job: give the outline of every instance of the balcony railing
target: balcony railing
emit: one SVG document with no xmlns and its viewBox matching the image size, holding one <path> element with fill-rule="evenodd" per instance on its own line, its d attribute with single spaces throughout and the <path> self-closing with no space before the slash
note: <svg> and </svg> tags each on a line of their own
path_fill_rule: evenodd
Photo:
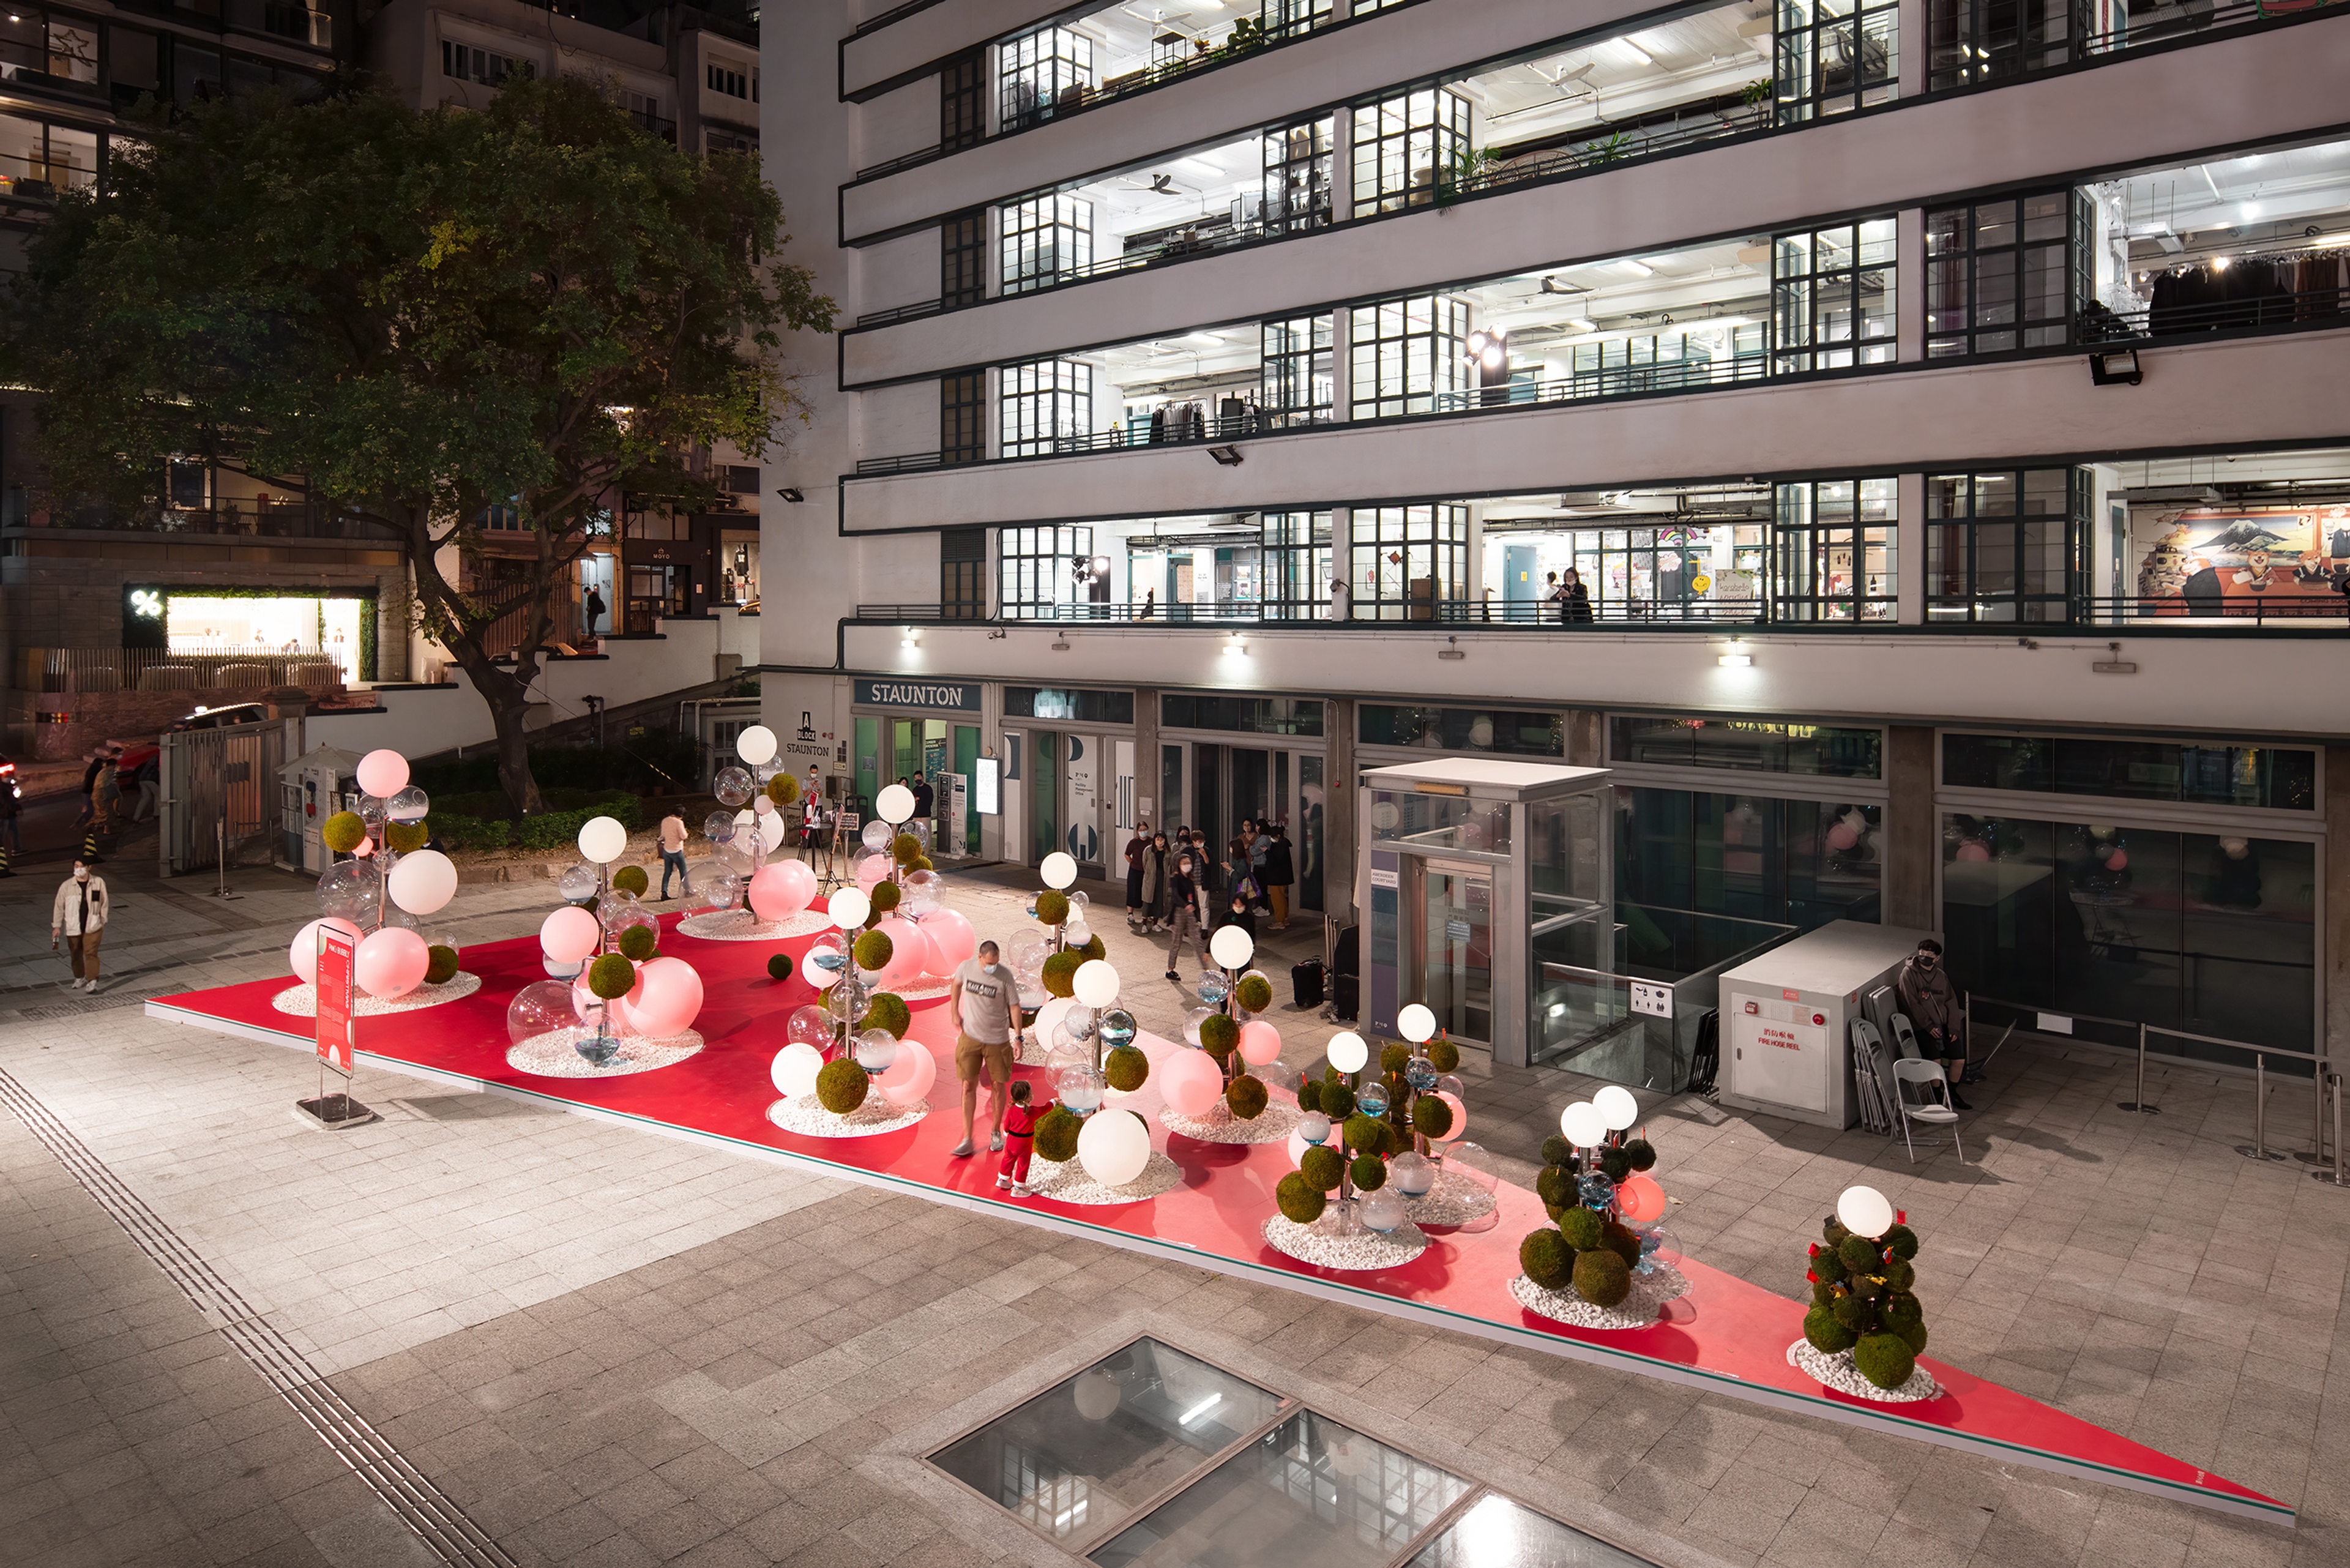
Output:
<svg viewBox="0 0 2350 1568">
<path fill-rule="evenodd" d="M 2135 337 L 2158 338 L 2179 335 L 2291 326 L 2350 327 L 2350 289 L 2332 287 L 2299 292 L 2274 292 L 2237 298 L 2157 307 L 2150 306 L 2131 311 L 2107 314 L 2101 318 L 2109 324 L 2116 320 Z M 2085 341 L 2111 343 L 2112 337 L 2091 338 L 2087 331 L 2075 334 Z M 2251 263 L 2263 258 L 2247 255 L 2236 259 Z"/>
<path fill-rule="evenodd" d="M 1281 430 L 1328 425 L 1333 421 L 1327 410 L 1286 412 L 1262 410 L 1252 406 L 1243 415 L 1204 418 L 1196 424 L 1181 427 L 1180 433 L 1153 432 L 1149 416 L 1137 416 L 1124 424 L 1105 430 L 1049 437 L 1018 444 L 1037 450 L 1007 453 L 1002 461 L 1024 461 L 1028 458 L 1177 445 L 1199 445 L 1259 437 Z M 869 476 L 924 471 L 950 465 L 940 452 L 858 460 L 857 476 Z"/>
<path fill-rule="evenodd" d="M 298 686 L 316 694 L 340 689 L 344 680 L 341 659 L 349 650 L 316 645 L 235 646 L 224 644 L 169 649 L 120 648 L 22 648 L 17 650 L 16 678 L 20 691 L 45 692 L 234 692 L 253 696 L 274 687 Z"/>
<path fill-rule="evenodd" d="M 1331 213 L 1326 207 L 1315 212 L 1292 215 L 1271 221 L 1250 219 L 1238 223 L 1210 225 L 1080 266 L 1056 268 L 1051 272 L 1005 282 L 1001 297 L 1017 296 L 1197 257 L 1273 239 L 1319 231 L 1331 226 Z"/>
<path fill-rule="evenodd" d="M 386 524 L 302 503 L 224 501 L 213 507 L 170 507 L 138 513 L 122 513 L 100 506 L 47 514 L 46 522 L 21 517 L 12 509 L 5 525 L 8 530 L 47 528 L 153 534 L 203 535 L 240 537 L 331 539 L 391 541 L 399 535 Z"/>
<path fill-rule="evenodd" d="M 941 313 L 944 308 L 943 301 L 939 298 L 859 315 L 857 324 L 859 327 L 877 327 Z"/>
</svg>

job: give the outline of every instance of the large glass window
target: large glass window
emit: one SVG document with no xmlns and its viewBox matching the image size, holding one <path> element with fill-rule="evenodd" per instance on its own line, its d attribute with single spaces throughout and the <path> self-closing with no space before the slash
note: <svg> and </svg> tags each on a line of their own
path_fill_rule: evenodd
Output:
<svg viewBox="0 0 2350 1568">
<path fill-rule="evenodd" d="M 1326 614 L 1333 578 L 1331 535 L 1333 520 L 1329 511 L 1266 513 L 1262 515 L 1263 615 L 1269 619 L 1317 619 Z"/>
<path fill-rule="evenodd" d="M 1265 322 L 1262 325 L 1261 407 L 1267 423 L 1275 430 L 1326 422 L 1334 416 L 1333 317 L 1329 314 Z"/>
<path fill-rule="evenodd" d="M 1888 216 L 1812 232 L 1779 234 L 1773 244 L 1774 339 L 1774 372 L 1781 375 L 1894 361 L 1896 355 L 1896 222 Z"/>
<path fill-rule="evenodd" d="M 1641 785 L 1617 785 L 1617 918 L 1625 926 L 1626 955 L 1631 965 L 1687 971 L 1714 961 L 1689 962 L 1693 936 L 1708 953 L 1741 951 L 1769 934 L 1753 927 L 1726 932 L 1709 924 L 1716 919 L 1810 929 L 1837 919 L 1879 922 L 1883 851 L 1882 808 L 1872 803 L 1798 800 L 1748 794 L 1716 794 Z"/>
<path fill-rule="evenodd" d="M 943 377 L 941 382 L 941 461 L 945 466 L 979 462 L 984 458 L 984 373 L 974 371 Z"/>
<path fill-rule="evenodd" d="M 1778 120 L 1782 125 L 1806 121 L 1893 100 L 1898 77 L 1898 5 L 1863 0 L 1778 0 L 1776 32 L 1776 91 Z"/>
<path fill-rule="evenodd" d="M 1446 613 L 1438 607 L 1461 600 L 1465 595 L 1469 508 L 1465 505 L 1436 504 L 1356 509 L 1351 512 L 1351 566 L 1349 575 L 1353 616 L 1357 618 L 1432 620 Z"/>
<path fill-rule="evenodd" d="M 941 531 L 941 618 L 951 620 L 983 619 L 986 614 L 984 572 L 985 528 L 949 528 Z"/>
<path fill-rule="evenodd" d="M 1057 108 L 1082 101 L 1094 67 L 1094 41 L 1067 28 L 1048 26 L 1003 43 L 999 55 L 999 79 L 1001 86 L 1001 129 L 1009 132 L 1050 119 Z"/>
<path fill-rule="evenodd" d="M 2277 810 L 2314 811 L 2317 805 L 2316 753 L 2314 749 L 2252 744 L 2205 744 L 2152 740 L 2116 740 L 2089 737 L 1944 733 L 1942 783 L 1950 787 L 2179 802 Z"/>
<path fill-rule="evenodd" d="M 1559 758 L 1565 755 L 1564 715 L 1555 711 L 1468 709 L 1362 703 L 1357 706 L 1358 737 L 1362 744 L 1440 751 Z"/>
<path fill-rule="evenodd" d="M 2068 337 L 2068 215 L 2074 204 L 2073 192 L 2067 188 L 1994 201 L 1929 210 L 1926 215 L 1927 352 L 1930 358 L 2065 345 Z"/>
<path fill-rule="evenodd" d="M 1000 411 L 1003 456 L 1012 458 L 1049 454 L 1088 430 L 1092 421 L 1093 367 L 1082 361 L 1047 359 L 1004 367 L 1001 372 Z"/>
<path fill-rule="evenodd" d="M 1010 295 L 1049 286 L 1088 269 L 1093 262 L 1093 202 L 1076 196 L 1054 192 L 1010 203 L 1000 209 L 1002 293 Z"/>
<path fill-rule="evenodd" d="M 1897 533 L 1898 481 L 1888 478 L 1803 482 L 1777 486 L 1774 523 L 1773 588 L 1774 618 L 1788 622 L 1846 622 L 1896 619 L 1898 607 Z"/>
<path fill-rule="evenodd" d="M 1441 405 L 1440 400 L 1461 389 L 1464 380 L 1468 310 L 1466 302 L 1453 296 L 1416 296 L 1352 308 L 1350 318 L 1351 419 L 1363 420 L 1431 412 Z"/>
<path fill-rule="evenodd" d="M 1165 728 L 1228 731 L 1264 734 L 1318 736 L 1324 734 L 1324 703 L 1319 698 L 1257 698 L 1168 692 L 1160 696 L 1160 723 Z M 1177 793 L 1174 776 L 1170 772 L 1165 810 L 1171 818 Z M 1178 765 L 1173 758 L 1169 759 L 1170 769 Z"/>
<path fill-rule="evenodd" d="M 1054 527 L 1005 528 L 1000 531 L 999 588 L 1003 618 L 1055 618 L 1067 607 L 1078 602 L 1090 583 L 1094 530 L 1088 524 Z"/>
<path fill-rule="evenodd" d="M 1927 617 L 1932 621 L 2063 621 L 2071 618 L 2071 596 L 2085 579 L 2091 482 L 2087 470 L 2037 469 L 1963 473 L 1929 473 L 1926 476 Z"/>
<path fill-rule="evenodd" d="M 2061 0 L 1928 0 L 1929 91 L 1938 92 L 1981 85 L 2065 62 L 2070 35 L 2086 16 L 2086 9 Z"/>
<path fill-rule="evenodd" d="M 974 51 L 947 61 L 941 70 L 941 109 L 940 148 L 949 151 L 977 144 L 986 135 L 982 96 L 983 60 L 981 51 Z"/>
<path fill-rule="evenodd" d="M 1881 777 L 1883 731 L 1791 722 L 1675 716 L 1618 716 L 1609 721 L 1609 756 L 1616 763 L 1867 779 Z"/>
<path fill-rule="evenodd" d="M 2222 829 L 2217 833 L 1951 813 L 1943 816 L 1942 919 L 1952 980 L 1976 997 L 1979 1016 L 1993 1002 L 2139 1023 L 2303 1052 L 2317 1049 L 2314 1009 L 2317 863 L 2314 846 Z M 2147 1041 L 2150 1051 L 2249 1067 L 2241 1053 L 2157 1035 Z M 2135 1045 L 2135 1033 L 2080 1023 L 2076 1034 L 2109 1044 Z M 2303 1064 L 2271 1061 L 2269 1072 L 2295 1072 Z"/>
<path fill-rule="evenodd" d="M 0 192 L 24 196 L 45 197 L 91 184 L 97 179 L 99 143 L 97 134 L 15 116 L 0 116 Z"/>
<path fill-rule="evenodd" d="M 1005 716 L 1053 720 L 1068 720 L 1130 725 L 1134 721 L 1134 698 L 1131 691 L 1006 687 L 1004 694 Z"/>
<path fill-rule="evenodd" d="M 1431 87 L 1400 93 L 1377 102 L 1355 107 L 1353 127 L 1354 214 L 1360 216 L 1434 202 L 1440 185 L 1452 182 L 1468 158 L 1471 108 L 1465 97 Z"/>
<path fill-rule="evenodd" d="M 941 308 L 950 309 L 980 304 L 984 298 L 983 213 L 973 212 L 949 217 L 941 223 Z"/>
<path fill-rule="evenodd" d="M 1267 235 L 1297 234 L 1329 224 L 1332 221 L 1333 119 L 1326 116 L 1268 130 L 1263 138 L 1262 223 Z"/>
</svg>

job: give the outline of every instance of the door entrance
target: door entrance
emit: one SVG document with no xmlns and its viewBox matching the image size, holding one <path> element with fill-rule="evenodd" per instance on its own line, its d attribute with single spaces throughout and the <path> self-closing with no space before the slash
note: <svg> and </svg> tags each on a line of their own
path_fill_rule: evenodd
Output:
<svg viewBox="0 0 2350 1568">
<path fill-rule="evenodd" d="M 1317 753 L 1199 742 L 1191 746 L 1188 814 L 1182 811 L 1180 750 L 1172 747 L 1164 786 L 1164 816 L 1169 826 L 1187 823 L 1205 833 L 1211 849 L 1221 858 L 1230 840 L 1239 836 L 1243 821 L 1282 823 L 1291 844 L 1293 910 L 1322 910 L 1326 798 L 1324 757 Z"/>
<path fill-rule="evenodd" d="M 1419 1000 L 1434 1012 L 1440 1027 L 1454 1038 L 1490 1044 L 1492 1038 L 1492 943 L 1493 881 L 1492 868 L 1481 865 L 1427 860 L 1419 866 L 1416 915 L 1409 926 L 1419 933 Z"/>
</svg>

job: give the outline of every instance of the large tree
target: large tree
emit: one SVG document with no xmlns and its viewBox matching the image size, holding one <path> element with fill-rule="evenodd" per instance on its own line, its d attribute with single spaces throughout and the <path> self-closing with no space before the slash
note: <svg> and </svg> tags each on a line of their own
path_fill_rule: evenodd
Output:
<svg viewBox="0 0 2350 1568">
<path fill-rule="evenodd" d="M 685 154 L 642 132 L 590 82 L 511 79 L 487 111 L 411 110 L 388 94 L 359 90 L 298 104 L 270 94 L 204 103 L 116 153 L 104 191 L 68 195 L 32 243 L 0 333 L 9 377 L 40 394 L 37 448 L 53 504 L 94 497 L 121 507 L 153 506 L 167 458 L 203 460 L 340 514 L 371 519 L 400 541 L 414 582 L 416 620 L 468 675 L 495 720 L 501 782 L 517 812 L 539 808 L 522 724 L 561 584 L 628 495 L 654 495 L 682 510 L 707 504 L 712 487 L 683 461 L 697 445 L 727 441 L 755 459 L 804 406 L 778 364 L 784 331 L 831 329 L 833 308 L 806 269 L 781 263 L 781 206 L 750 156 Z M 531 550 L 510 603 L 463 591 L 461 565 L 479 564 L 489 508 L 517 512 Z M 526 620 L 511 664 L 494 661 L 484 634 L 509 613 Z"/>
</svg>

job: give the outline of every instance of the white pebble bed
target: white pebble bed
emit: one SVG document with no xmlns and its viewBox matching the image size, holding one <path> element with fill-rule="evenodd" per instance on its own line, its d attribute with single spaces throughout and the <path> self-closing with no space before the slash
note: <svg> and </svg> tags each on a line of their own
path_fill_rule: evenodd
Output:
<svg viewBox="0 0 2350 1568">
<path fill-rule="evenodd" d="M 865 1103 L 846 1116 L 827 1110 L 813 1095 L 775 1101 L 767 1111 L 768 1119 L 780 1129 L 804 1136 L 822 1137 L 850 1137 L 883 1135 L 916 1126 L 931 1109 L 926 1099 L 900 1107 L 878 1090 L 869 1088 Z"/>
<path fill-rule="evenodd" d="M 906 984 L 888 989 L 908 1002 L 938 999 L 947 996 L 951 989 L 952 980 L 925 974 Z"/>
<path fill-rule="evenodd" d="M 608 1078 L 650 1071 L 676 1064 L 700 1052 L 705 1043 L 698 1032 L 689 1030 L 678 1035 L 658 1039 L 629 1035 L 620 1035 L 620 1053 L 601 1067 L 591 1064 L 576 1050 L 577 1040 L 593 1037 L 595 1030 L 581 1024 L 528 1037 L 509 1049 L 506 1059 L 511 1068 L 535 1075 L 562 1078 Z"/>
<path fill-rule="evenodd" d="M 1429 1247 L 1430 1240 L 1417 1226 L 1408 1222 L 1387 1235 L 1367 1230 L 1356 1235 L 1342 1237 L 1326 1236 L 1311 1225 L 1300 1225 L 1277 1213 L 1266 1219 L 1262 1232 L 1263 1241 L 1276 1251 L 1299 1261 L 1327 1269 L 1350 1272 L 1368 1272 L 1403 1265 L 1418 1258 Z"/>
<path fill-rule="evenodd" d="M 1285 1142 L 1303 1116 L 1293 1100 L 1270 1093 L 1265 1110 L 1252 1121 L 1234 1116 L 1227 1104 L 1219 1099 L 1205 1117 L 1187 1117 L 1166 1106 L 1158 1114 L 1160 1124 L 1170 1131 L 1203 1142 L 1241 1145 Z"/>
<path fill-rule="evenodd" d="M 377 999 L 362 991 L 355 991 L 356 1017 L 373 1017 L 411 1012 L 462 999 L 478 992 L 482 982 L 477 976 L 462 971 L 451 980 L 439 985 L 421 985 L 400 998 L 388 1001 Z M 290 1015 L 312 1018 L 317 1017 L 317 989 L 311 982 L 299 982 L 278 993 L 273 1000 L 275 1010 Z"/>
<path fill-rule="evenodd" d="M 1690 1282 L 1677 1270 L 1659 1260 L 1648 1275 L 1632 1274 L 1630 1293 L 1617 1305 L 1603 1308 L 1586 1302 L 1569 1286 L 1555 1291 L 1537 1285 L 1522 1272 L 1511 1279 L 1512 1295 L 1528 1311 L 1574 1327 L 1590 1330 L 1628 1330 L 1648 1327 L 1656 1322 L 1664 1303 L 1686 1293 Z"/>
<path fill-rule="evenodd" d="M 1494 1194 L 1474 1180 L 1449 1168 L 1441 1170 L 1429 1194 L 1407 1203 L 1406 1217 L 1421 1226 L 1458 1227 L 1492 1212 L 1498 1204 Z"/>
<path fill-rule="evenodd" d="M 1132 1181 L 1120 1187 L 1103 1186 L 1087 1174 L 1079 1159 L 1058 1163 L 1033 1158 L 1029 1168 L 1032 1195 L 1071 1205 L 1099 1206 L 1129 1203 L 1151 1199 L 1174 1190 L 1181 1182 L 1181 1171 L 1167 1155 L 1154 1148 L 1143 1171 Z"/>
<path fill-rule="evenodd" d="M 1831 1355 L 1817 1351 L 1806 1338 L 1799 1338 L 1788 1347 L 1787 1361 L 1830 1389 L 1858 1398 L 1881 1403 L 1908 1403 L 1929 1401 L 1941 1397 L 1943 1390 L 1921 1364 L 1900 1387 L 1889 1390 L 1878 1387 L 1858 1372 L 1850 1349 Z"/>
<path fill-rule="evenodd" d="M 682 919 L 676 928 L 681 934 L 701 940 L 723 941 L 769 941 L 812 935 L 832 928 L 830 917 L 817 910 L 801 910 L 779 921 L 761 921 L 747 909 L 694 914 Z"/>
</svg>

